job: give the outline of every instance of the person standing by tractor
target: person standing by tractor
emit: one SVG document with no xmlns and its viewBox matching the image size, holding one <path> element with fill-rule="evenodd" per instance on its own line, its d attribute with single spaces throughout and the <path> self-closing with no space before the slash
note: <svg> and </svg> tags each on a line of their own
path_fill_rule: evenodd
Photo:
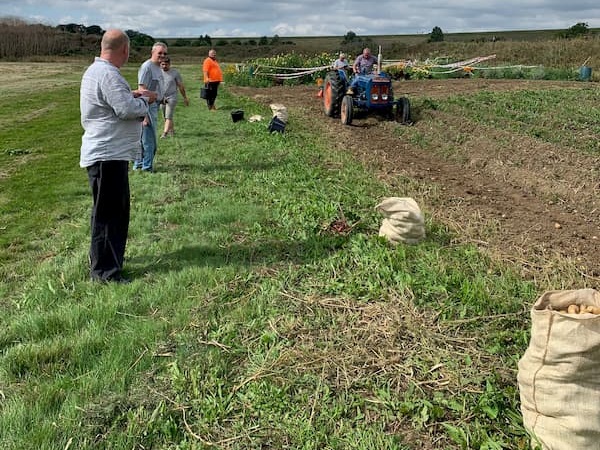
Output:
<svg viewBox="0 0 600 450">
<path fill-rule="evenodd" d="M 349 68 L 349 64 L 347 60 L 347 57 L 345 53 L 341 52 L 339 55 L 338 59 L 335 60 L 333 64 L 333 68 L 336 69 L 345 69 Z"/>
<path fill-rule="evenodd" d="M 207 99 L 206 97 L 207 105 L 209 110 L 216 110 L 215 102 L 217 95 L 219 85 L 223 80 L 223 75 L 219 63 L 217 62 L 215 49 L 210 49 L 207 57 L 203 63 L 203 80 L 205 84 L 205 89 L 207 89 Z"/>
<path fill-rule="evenodd" d="M 353 95 L 354 91 L 354 88 L 358 82 L 357 75 L 371 73 L 373 69 L 373 66 L 377 64 L 377 58 L 371 54 L 370 48 L 364 48 L 362 54 L 357 57 L 354 62 L 353 67 L 353 71 L 355 75 L 353 79 L 347 92 L 348 95 Z"/>
</svg>

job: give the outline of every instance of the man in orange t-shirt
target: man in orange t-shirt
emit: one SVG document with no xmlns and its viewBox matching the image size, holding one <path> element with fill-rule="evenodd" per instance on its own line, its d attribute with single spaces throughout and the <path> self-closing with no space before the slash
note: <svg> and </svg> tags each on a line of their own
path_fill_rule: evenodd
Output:
<svg viewBox="0 0 600 450">
<path fill-rule="evenodd" d="M 219 85 L 223 80 L 223 75 L 220 67 L 216 59 L 216 49 L 210 49 L 207 57 L 203 63 L 203 78 L 207 92 L 206 100 L 209 110 L 216 110 L 215 102 Z"/>
</svg>

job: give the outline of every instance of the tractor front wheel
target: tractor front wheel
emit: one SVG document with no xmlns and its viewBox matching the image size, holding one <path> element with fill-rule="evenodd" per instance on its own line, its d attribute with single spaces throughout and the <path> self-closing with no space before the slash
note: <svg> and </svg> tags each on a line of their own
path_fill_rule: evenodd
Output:
<svg viewBox="0 0 600 450">
<path fill-rule="evenodd" d="M 402 124 L 406 124 L 410 123 L 410 103 L 407 97 L 403 97 L 398 100 L 396 105 L 395 116 L 396 121 Z"/>
<path fill-rule="evenodd" d="M 346 95 L 342 98 L 341 107 L 341 120 L 342 124 L 346 125 L 350 125 L 352 123 L 353 115 L 353 101 L 352 96 Z"/>
</svg>

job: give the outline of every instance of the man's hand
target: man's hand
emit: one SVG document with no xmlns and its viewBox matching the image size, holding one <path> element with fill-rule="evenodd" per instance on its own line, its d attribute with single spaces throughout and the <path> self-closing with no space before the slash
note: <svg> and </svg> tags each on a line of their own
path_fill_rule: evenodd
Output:
<svg viewBox="0 0 600 450">
<path fill-rule="evenodd" d="M 151 104 L 157 101 L 157 93 L 153 91 L 151 91 L 144 89 L 138 89 L 133 91 L 132 92 L 134 96 L 134 97 L 139 98 L 137 97 L 142 97 L 146 98 L 148 103 Z"/>
</svg>

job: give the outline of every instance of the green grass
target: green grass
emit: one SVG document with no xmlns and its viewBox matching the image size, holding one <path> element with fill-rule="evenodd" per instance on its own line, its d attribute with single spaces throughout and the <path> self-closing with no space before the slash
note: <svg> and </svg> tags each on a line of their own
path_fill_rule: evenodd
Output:
<svg viewBox="0 0 600 450">
<path fill-rule="evenodd" d="M 0 447 L 4 449 L 131 448 L 197 449 L 201 448 L 386 449 L 446 448 L 451 449 L 527 448 L 528 440 L 521 423 L 516 384 L 516 362 L 528 343 L 527 306 L 538 296 L 536 285 L 523 281 L 511 267 L 489 259 L 469 245 L 455 245 L 444 225 L 427 220 L 427 239 L 417 246 L 392 248 L 376 236 L 380 220 L 373 208 L 382 197 L 415 190 L 413 180 L 400 180 L 392 190 L 346 154 L 333 151 L 328 142 L 313 134 L 310 123 L 291 121 L 284 135 L 267 133 L 265 123 L 232 123 L 228 111 L 242 107 L 247 115 L 269 113 L 263 107 L 220 91 L 217 112 L 210 114 L 198 99 L 193 66 L 183 66 L 182 71 L 193 105 L 177 107 L 175 139 L 161 140 L 154 174 L 131 173 L 132 215 L 125 269 L 135 282 L 128 286 L 94 284 L 87 280 L 88 219 L 91 200 L 84 170 L 78 167 L 80 136 L 76 86 L 34 91 L 0 115 Z M 329 225 L 343 218 L 354 226 L 347 235 L 332 232 Z M 477 95 L 470 106 L 483 106 L 487 99 Z M 134 81 L 136 67 L 128 66 L 126 76 Z M 439 107 L 454 108 L 459 100 L 451 99 Z M 511 126 L 529 126 L 512 117 Z M 22 98 L 16 90 L 5 95 Z M 66 74 L 46 81 L 73 77 Z M 531 110 L 531 100 L 521 107 Z"/>
<path fill-rule="evenodd" d="M 472 119 L 482 124 L 503 128 L 547 142 L 564 145 L 595 154 L 600 153 L 600 144 L 595 138 L 600 132 L 599 120 L 600 112 L 596 104 L 596 90 L 583 84 L 582 88 L 547 91 L 525 91 L 501 93 L 491 93 L 487 92 L 476 95 L 455 97 L 446 104 L 444 110 L 452 114 L 462 113 L 466 110 L 472 110 Z M 556 130 L 568 130 L 568 133 L 557 133 Z"/>
</svg>

